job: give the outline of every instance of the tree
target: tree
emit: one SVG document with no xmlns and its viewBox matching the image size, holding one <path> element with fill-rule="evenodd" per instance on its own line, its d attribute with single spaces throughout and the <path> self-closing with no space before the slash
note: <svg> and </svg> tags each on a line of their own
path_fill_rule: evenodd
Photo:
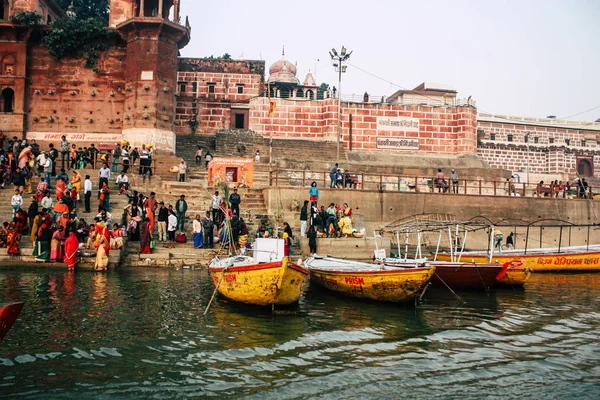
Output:
<svg viewBox="0 0 600 400">
<path fill-rule="evenodd" d="M 49 49 L 50 54 L 57 59 L 67 56 L 76 56 L 83 53 L 86 68 L 91 68 L 100 73 L 97 64 L 100 52 L 108 49 L 115 41 L 118 35 L 115 31 L 107 29 L 109 13 L 109 0 L 74 0 L 73 5 L 75 14 L 74 18 L 65 17 L 54 21 L 51 25 L 53 29 L 44 37 L 44 43 Z M 72 0 L 55 0 L 63 9 L 67 10 Z"/>
<path fill-rule="evenodd" d="M 11 16 L 10 19 L 13 23 L 30 27 L 34 27 L 39 26 L 43 17 L 40 13 L 36 12 L 26 11 L 21 11 Z"/>
<path fill-rule="evenodd" d="M 324 99 L 324 94 L 328 89 L 329 91 L 329 84 L 325 83 L 321 83 L 317 90 L 317 99 L 320 100 Z"/>
<path fill-rule="evenodd" d="M 222 57 L 220 58 L 227 60 L 231 60 L 232 58 L 230 54 L 228 53 L 224 53 Z"/>
<path fill-rule="evenodd" d="M 73 4 L 77 19 L 84 20 L 91 18 L 100 18 L 107 26 L 109 18 L 109 0 L 73 0 Z M 71 3 L 71 0 L 55 0 L 63 10 L 66 11 Z"/>
</svg>

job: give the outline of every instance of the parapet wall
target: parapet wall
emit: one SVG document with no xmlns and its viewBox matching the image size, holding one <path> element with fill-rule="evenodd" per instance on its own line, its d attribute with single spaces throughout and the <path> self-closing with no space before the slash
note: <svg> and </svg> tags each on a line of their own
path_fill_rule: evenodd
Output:
<svg viewBox="0 0 600 400">
<path fill-rule="evenodd" d="M 460 195 L 429 193 L 385 192 L 319 188 L 319 205 L 328 206 L 331 202 L 339 204 L 346 203 L 363 216 L 363 224 L 371 237 L 374 230 L 378 230 L 395 221 L 420 214 L 452 214 L 459 220 L 463 221 L 482 216 L 494 222 L 523 220 L 531 222 L 542 219 L 560 219 L 576 224 L 592 224 L 596 222 L 589 200 L 518 197 Z M 300 205 L 308 196 L 308 188 L 276 187 L 263 188 L 263 193 L 269 214 L 277 215 L 282 206 L 286 209 L 295 199 Z M 587 239 L 587 228 L 574 228 L 569 233 L 564 229 L 562 246 L 568 246 L 567 234 L 571 235 L 572 245 L 583 245 Z M 600 231 L 590 229 L 590 244 L 600 243 Z M 532 228 L 530 247 L 540 245 L 534 241 L 539 237 L 539 228 Z M 300 226 L 295 217 L 287 221 L 293 226 Z M 544 239 L 545 245 L 558 243 L 548 243 Z M 480 246 L 486 244 L 479 242 Z M 481 222 L 486 222 L 482 217 Z M 470 242 L 471 247 L 475 244 Z"/>
</svg>

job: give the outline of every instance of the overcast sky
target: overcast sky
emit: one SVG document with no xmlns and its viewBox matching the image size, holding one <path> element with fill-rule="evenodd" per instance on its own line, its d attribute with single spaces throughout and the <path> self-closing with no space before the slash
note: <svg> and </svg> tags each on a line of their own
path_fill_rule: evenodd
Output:
<svg viewBox="0 0 600 400">
<path fill-rule="evenodd" d="M 375 96 L 389 95 L 401 88 L 413 88 L 422 82 L 432 82 L 452 85 L 462 97 L 472 96 L 481 112 L 519 116 L 540 117 L 552 115 L 573 120 L 592 121 L 600 118 L 600 0 L 494 0 L 473 1 L 331 0 L 278 1 L 266 0 L 182 0 L 182 16 L 189 15 L 193 40 L 181 51 L 184 57 L 220 56 L 226 52 L 237 58 L 264 60 L 267 68 L 281 57 L 281 50 L 284 45 L 287 59 L 298 64 L 298 78 L 302 81 L 309 70 L 316 74 L 317 83 L 325 82 L 337 87 L 337 74 L 332 66 L 328 52 L 333 46 L 339 51 L 342 45 L 353 51 L 349 61 L 348 71 L 342 76 L 342 93 L 362 95 L 366 91 Z"/>
</svg>

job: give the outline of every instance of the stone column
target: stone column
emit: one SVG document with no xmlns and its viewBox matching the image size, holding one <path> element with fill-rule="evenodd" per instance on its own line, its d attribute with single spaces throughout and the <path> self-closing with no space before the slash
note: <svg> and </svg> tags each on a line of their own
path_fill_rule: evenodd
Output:
<svg viewBox="0 0 600 400">
<path fill-rule="evenodd" d="M 145 12 L 144 14 L 145 7 L 144 0 L 141 0 L 140 2 L 140 6 L 139 17 L 144 17 L 145 15 L 144 16 Z"/>
<path fill-rule="evenodd" d="M 163 0 L 159 0 L 158 7 L 158 16 L 159 18 L 163 18 Z"/>
</svg>

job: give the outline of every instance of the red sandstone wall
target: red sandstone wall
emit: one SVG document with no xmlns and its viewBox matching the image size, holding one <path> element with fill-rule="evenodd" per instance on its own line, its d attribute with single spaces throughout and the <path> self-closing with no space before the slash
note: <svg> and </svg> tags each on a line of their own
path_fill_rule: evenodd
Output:
<svg viewBox="0 0 600 400">
<path fill-rule="evenodd" d="M 7 42 L 2 43 L 0 51 L 0 68 L 6 68 L 9 59 L 14 60 L 13 69 L 13 74 L 7 74 L 5 70 L 0 71 L 0 91 L 6 88 L 11 88 L 14 92 L 15 96 L 14 101 L 14 108 L 12 113 L 4 113 L 0 108 L 0 128 L 6 136 L 13 136 L 22 137 L 24 118 L 25 103 L 26 71 L 26 44 L 18 40 L 26 34 L 24 30 L 11 29 L 8 33 L 5 29 L 1 33 L 3 39 L 7 39 Z M 8 40 L 14 41 L 11 44 Z"/>
<path fill-rule="evenodd" d="M 83 67 L 84 61 L 80 59 L 67 58 L 57 61 L 50 55 L 45 47 L 37 45 L 29 49 L 29 73 L 30 83 L 27 95 L 28 101 L 27 109 L 28 113 L 27 125 L 29 132 L 94 133 L 121 133 L 123 121 L 125 49 L 114 48 L 102 54 L 98 65 L 103 73 L 97 74 L 90 69 Z"/>
<path fill-rule="evenodd" d="M 396 151 L 377 148 L 377 138 L 418 139 L 418 150 L 422 152 L 447 154 L 472 153 L 476 152 L 476 109 L 469 107 L 450 108 L 445 107 L 406 106 L 383 104 L 342 103 L 342 139 L 346 149 L 350 148 L 349 115 L 352 114 L 352 150 L 371 150 Z M 333 99 L 317 101 L 298 101 L 275 99 L 276 111 L 272 116 L 268 116 L 268 98 L 256 98 L 251 101 L 250 128 L 268 137 L 272 131 L 274 137 L 317 139 L 335 139 L 337 135 L 337 101 Z M 410 118 L 418 122 L 418 129 L 414 131 L 387 131 L 377 127 L 377 117 Z"/>
<path fill-rule="evenodd" d="M 230 103 L 245 103 L 262 93 L 264 86 L 264 61 L 246 60 L 191 59 L 181 59 L 177 76 L 177 90 L 178 94 L 175 119 L 176 133 L 183 134 L 190 134 L 189 121 L 193 119 L 194 112 L 197 111 L 197 132 L 208 134 L 214 134 L 223 129 L 230 128 L 231 114 Z M 215 92 L 209 94 L 209 83 L 214 84 Z M 238 93 L 238 86 L 243 86 L 243 94 Z M 197 85 L 194 93 L 194 81 Z"/>
</svg>

